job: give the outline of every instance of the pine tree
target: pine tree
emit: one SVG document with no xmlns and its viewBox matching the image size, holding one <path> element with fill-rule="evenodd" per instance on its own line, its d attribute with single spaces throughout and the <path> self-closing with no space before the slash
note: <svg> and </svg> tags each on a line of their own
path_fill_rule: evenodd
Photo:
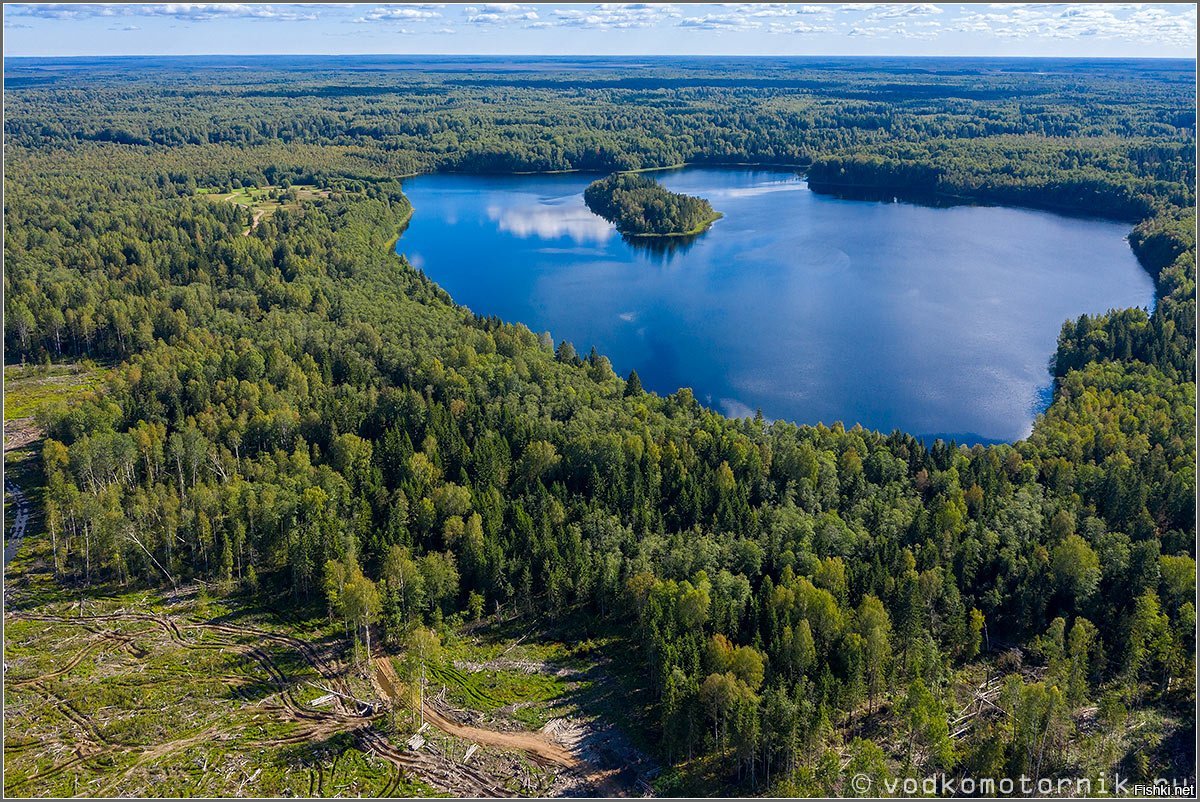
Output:
<svg viewBox="0 0 1200 802">
<path fill-rule="evenodd" d="M 631 370 L 625 385 L 624 397 L 638 397 L 643 395 L 644 391 L 639 377 L 636 370 Z"/>
</svg>

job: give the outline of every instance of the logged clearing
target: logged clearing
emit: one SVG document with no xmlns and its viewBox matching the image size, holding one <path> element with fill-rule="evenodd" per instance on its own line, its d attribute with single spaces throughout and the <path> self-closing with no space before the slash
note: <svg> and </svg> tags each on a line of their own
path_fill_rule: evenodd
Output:
<svg viewBox="0 0 1200 802">
<path fill-rule="evenodd" d="M 350 651 L 325 619 L 282 620 L 274 608 L 287 609 L 286 600 L 263 609 L 197 584 L 169 592 L 58 588 L 48 569 L 48 547 L 36 527 L 10 572 L 5 620 L 5 796 L 457 796 L 494 797 L 601 794 L 609 796 L 640 795 L 646 784 L 633 774 L 623 780 L 619 754 L 594 747 L 599 730 L 555 719 L 541 731 L 496 730 L 458 720 L 465 712 L 445 704 L 445 687 L 423 707 L 424 728 L 402 724 L 409 686 L 387 657 L 376 658 L 369 674 L 353 663 Z M 549 687 L 566 687 L 558 678 L 516 683 L 507 668 L 469 672 L 480 686 L 509 689 L 500 698 L 540 699 Z M 510 703 L 492 714 L 503 715 L 523 703 Z M 420 728 L 423 732 L 416 749 L 409 740 Z M 503 726 L 522 727 L 515 718 Z"/>
<path fill-rule="evenodd" d="M 311 642 L 223 616 L 218 620 L 195 619 L 195 589 L 170 606 L 180 612 L 143 612 L 92 601 L 77 611 L 54 614 L 21 610 L 8 615 L 6 750 L 5 793 L 10 796 L 85 795 L 332 795 L 404 795 L 513 796 L 502 783 L 470 768 L 449 765 L 431 750 L 412 752 L 390 738 L 383 708 L 356 687 L 354 673 L 336 654 L 333 644 Z"/>
<path fill-rule="evenodd" d="M 6 365 L 4 369 L 4 418 L 6 422 L 32 418 L 54 403 L 69 400 L 80 393 L 95 388 L 103 381 L 105 369 L 85 361 L 76 363 L 62 363 L 46 365 Z"/>
<path fill-rule="evenodd" d="M 493 731 L 461 724 L 446 717 L 429 703 L 422 708 L 425 719 L 435 726 L 447 733 L 485 745 L 526 752 L 533 759 L 555 765 L 571 768 L 579 764 L 578 758 L 565 749 L 555 744 L 545 737 L 537 733 L 522 733 Z"/>
<path fill-rule="evenodd" d="M 311 706 L 316 684 L 345 689 L 344 667 L 328 650 L 281 633 L 239 623 L 195 620 L 198 604 L 193 591 L 167 606 L 171 613 L 132 611 L 128 599 L 90 600 L 55 613 L 22 609 L 6 615 L 6 698 L 5 794 L 11 796 L 89 795 L 137 795 L 322 794 L 325 782 L 336 777 L 344 792 L 377 795 L 402 786 L 417 794 L 438 789 L 422 783 L 417 772 L 394 760 L 372 765 L 365 751 L 349 755 L 376 719 L 338 701 L 326 710 Z"/>
<path fill-rule="evenodd" d="M 625 744 L 613 749 L 613 734 L 606 728 L 575 720 L 556 718 L 536 732 L 492 729 L 465 724 L 457 720 L 444 701 L 445 689 L 443 685 L 442 692 L 421 706 L 421 720 L 444 733 L 471 743 L 467 756 L 477 747 L 490 747 L 503 751 L 521 753 L 534 763 L 558 773 L 548 795 L 586 795 L 608 797 L 640 796 L 649 789 L 648 778 L 637 771 L 628 771 L 631 763 L 647 762 L 646 757 Z M 411 704 L 411 699 L 389 656 L 375 657 L 375 684 L 397 709 Z"/>
<path fill-rule="evenodd" d="M 525 637 L 482 644 L 459 639 L 453 662 L 431 667 L 432 690 L 414 727 L 403 721 L 411 686 L 396 671 L 391 657 L 376 657 L 372 673 L 355 664 L 341 632 L 323 616 L 306 620 L 287 596 L 257 607 L 245 595 L 196 584 L 172 591 L 93 588 L 54 577 L 41 514 L 39 411 L 100 385 L 104 370 L 87 363 L 6 367 L 6 546 L 4 795 L 9 796 L 458 796 L 497 797 L 600 793 L 609 797 L 639 794 L 648 787 L 642 773 L 622 771 L 630 763 L 653 765 L 577 706 L 590 681 L 582 679 L 582 663 L 559 643 L 522 643 Z M 419 728 L 423 731 L 416 749 L 409 740 Z"/>
<path fill-rule="evenodd" d="M 104 379 L 105 370 L 88 361 L 74 363 L 23 365 L 6 365 L 4 369 L 4 406 L 3 449 L 6 469 L 3 564 L 6 568 L 16 555 L 32 526 L 38 523 L 30 496 L 38 483 L 40 441 L 43 434 L 36 417 L 56 404 L 63 404 L 99 386 Z"/>
<path fill-rule="evenodd" d="M 55 403 L 67 401 L 81 393 L 95 388 L 103 381 L 105 370 L 95 364 L 85 361 L 76 363 L 62 363 L 46 365 L 6 365 L 4 369 L 4 415 L 6 434 L 6 451 L 9 447 L 8 432 L 20 429 L 22 424 L 31 425 L 34 417 Z"/>
</svg>

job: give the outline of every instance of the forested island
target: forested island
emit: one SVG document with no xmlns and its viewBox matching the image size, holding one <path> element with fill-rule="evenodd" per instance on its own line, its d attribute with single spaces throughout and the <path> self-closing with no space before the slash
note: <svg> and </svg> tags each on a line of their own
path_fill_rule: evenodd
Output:
<svg viewBox="0 0 1200 802">
<path fill-rule="evenodd" d="M 1167 61 L 690 59 L 457 65 L 435 59 L 243 57 L 5 60 L 5 300 L 6 392 L 8 467 L 29 527 L 5 575 L 5 789 L 6 796 L 556 794 L 571 776 L 592 790 L 697 795 L 819 796 L 860 792 L 853 778 L 994 777 L 1193 777 L 1195 761 L 1195 63 Z M 810 163 L 823 180 L 1061 208 L 1123 220 L 1159 294 L 1154 308 L 1116 310 L 1065 321 L 1054 360 L 1054 401 L 1021 442 L 969 448 L 901 433 L 720 416 L 685 389 L 662 397 L 617 374 L 604 354 L 463 308 L 391 247 L 412 209 L 396 176 L 422 172 L 621 171 L 685 163 Z M 565 719 L 625 745 L 609 757 L 548 740 Z"/>
<path fill-rule="evenodd" d="M 615 225 L 621 234 L 633 237 L 670 237 L 693 236 L 706 231 L 722 214 L 714 210 L 706 199 L 670 191 L 648 176 L 635 173 L 615 173 L 605 178 L 595 181 L 585 189 L 584 198 L 589 209 Z"/>
</svg>

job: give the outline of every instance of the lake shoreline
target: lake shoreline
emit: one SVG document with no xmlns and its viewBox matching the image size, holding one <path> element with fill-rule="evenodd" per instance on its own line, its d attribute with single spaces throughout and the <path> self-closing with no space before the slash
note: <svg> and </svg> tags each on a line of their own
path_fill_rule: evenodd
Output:
<svg viewBox="0 0 1200 802">
<path fill-rule="evenodd" d="M 1120 306 L 1153 304 L 1152 284 L 1129 250 L 1120 224 L 1001 205 L 843 204 L 808 187 L 805 177 L 788 169 L 694 167 L 662 178 L 670 191 L 711 198 L 724 208 L 721 237 L 635 237 L 622 235 L 579 201 L 585 177 L 434 173 L 406 187 L 406 197 L 423 211 L 395 247 L 462 306 L 571 341 L 584 350 L 595 344 L 621 374 L 635 368 L 649 389 L 665 395 L 687 385 L 714 410 L 760 408 L 773 418 L 796 421 L 855 420 L 870 429 L 962 434 L 964 442 L 1020 441 L 1045 405 L 1035 402 L 1053 382 L 1046 365 L 1063 320 Z M 961 399 L 986 397 L 988 411 L 967 411 Z M 666 252 L 653 248 L 654 241 L 680 243 Z M 1063 264 L 1054 261 L 1059 253 L 1079 253 Z M 914 314 L 921 322 L 915 327 L 901 322 Z"/>
<path fill-rule="evenodd" d="M 917 191 L 906 187 L 827 182 L 808 185 L 812 191 L 849 200 L 873 200 L 865 197 L 855 197 L 856 192 L 870 190 L 891 196 L 898 201 L 941 208 L 948 206 L 975 206 L 1009 208 L 1053 213 L 1073 219 L 1121 223 L 1133 227 L 1142 220 L 1129 217 L 1108 216 L 1080 209 L 1069 204 L 1039 203 L 1027 200 L 1005 201 L 976 195 L 935 191 Z M 809 182 L 808 170 L 813 163 L 739 162 L 716 162 L 698 161 L 616 171 L 634 173 L 668 172 L 689 169 L 725 169 L 780 170 L 793 171 Z M 526 177 L 568 175 L 607 175 L 613 171 L 573 168 L 560 170 L 522 171 L 478 171 L 435 168 L 396 176 L 400 181 L 432 175 L 495 177 L 513 176 Z M 1143 265 L 1153 278 L 1157 280 L 1157 271 L 1151 267 Z M 886 202 L 880 198 L 875 198 L 875 202 Z"/>
<path fill-rule="evenodd" d="M 682 238 L 698 236 L 708 231 L 712 226 L 716 222 L 724 217 L 724 213 L 718 212 L 698 226 L 690 230 L 682 232 L 671 232 L 658 234 L 650 233 L 631 233 L 621 232 L 623 236 L 641 240 L 650 240 L 676 238 Z"/>
</svg>

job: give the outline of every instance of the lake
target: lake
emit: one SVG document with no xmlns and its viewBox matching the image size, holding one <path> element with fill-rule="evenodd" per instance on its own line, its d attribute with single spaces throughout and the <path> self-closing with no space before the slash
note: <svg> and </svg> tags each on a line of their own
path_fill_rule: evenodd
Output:
<svg viewBox="0 0 1200 802">
<path fill-rule="evenodd" d="M 1112 308 L 1153 305 L 1154 284 L 1130 251 L 1126 225 L 1015 208 L 976 206 L 933 207 L 908 203 L 848 200 L 812 192 L 800 175 L 784 170 L 687 168 L 653 174 L 668 189 L 705 197 L 725 216 L 695 240 L 668 248 L 628 241 L 585 207 L 581 192 L 596 175 L 479 176 L 427 175 L 403 181 L 416 213 L 396 248 L 466 307 L 571 341 L 582 356 L 594 345 L 622 376 L 636 368 L 645 387 L 663 394 L 691 386 L 699 400 L 729 415 L 831 424 L 954 436 L 967 443 L 1024 438 L 1050 398 L 1050 361 L 1063 320 Z"/>
</svg>

